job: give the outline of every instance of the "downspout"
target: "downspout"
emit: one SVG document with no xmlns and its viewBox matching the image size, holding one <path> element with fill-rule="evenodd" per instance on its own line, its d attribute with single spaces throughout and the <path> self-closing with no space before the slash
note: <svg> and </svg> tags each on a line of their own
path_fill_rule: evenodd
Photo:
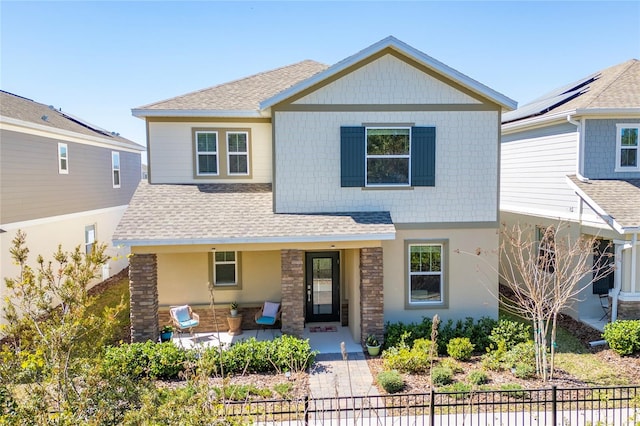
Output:
<svg viewBox="0 0 640 426">
<path fill-rule="evenodd" d="M 584 160 L 583 149 L 584 136 L 583 121 L 581 120 L 576 121 L 572 119 L 572 115 L 568 114 L 566 118 L 569 123 L 576 126 L 578 134 L 577 140 L 576 153 L 576 169 L 575 173 L 578 180 L 582 182 L 587 182 L 590 180 L 583 176 L 581 172 L 582 172 Z"/>
<path fill-rule="evenodd" d="M 638 237 L 638 233 L 634 233 L 632 236 L 631 257 L 631 270 L 630 274 L 631 278 L 631 289 L 632 293 L 636 293 L 637 269 L 637 255 Z"/>
</svg>

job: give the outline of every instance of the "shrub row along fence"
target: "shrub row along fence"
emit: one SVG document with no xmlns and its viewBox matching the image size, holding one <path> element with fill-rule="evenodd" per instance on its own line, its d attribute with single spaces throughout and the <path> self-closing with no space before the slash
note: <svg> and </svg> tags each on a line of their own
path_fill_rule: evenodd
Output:
<svg viewBox="0 0 640 426">
<path fill-rule="evenodd" d="M 418 394 L 404 394 L 324 398 L 307 398 L 296 400 L 276 400 L 226 403 L 225 414 L 257 425 L 381 425 L 430 425 L 434 426 L 465 425 L 473 426 L 498 425 L 504 426 L 517 425 L 567 425 L 578 426 L 613 425 L 617 426 L 636 425 L 640 423 L 640 386 L 577 388 L 559 388 L 555 387 L 545 389 L 456 392 L 437 392 Z"/>
</svg>

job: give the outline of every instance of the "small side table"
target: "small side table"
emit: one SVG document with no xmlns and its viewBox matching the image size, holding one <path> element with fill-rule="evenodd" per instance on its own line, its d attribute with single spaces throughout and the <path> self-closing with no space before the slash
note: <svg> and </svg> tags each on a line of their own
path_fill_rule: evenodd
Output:
<svg viewBox="0 0 640 426">
<path fill-rule="evenodd" d="M 232 336 L 240 335 L 243 334 L 241 327 L 242 323 L 242 315 L 238 315 L 234 317 L 230 316 L 227 316 L 227 320 L 229 325 L 229 329 L 228 334 Z"/>
</svg>

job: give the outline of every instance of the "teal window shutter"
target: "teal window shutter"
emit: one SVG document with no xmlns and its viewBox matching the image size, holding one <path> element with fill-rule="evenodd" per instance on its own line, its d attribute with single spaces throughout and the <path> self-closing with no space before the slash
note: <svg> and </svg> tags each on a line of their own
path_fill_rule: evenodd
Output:
<svg viewBox="0 0 640 426">
<path fill-rule="evenodd" d="M 341 127 L 341 187 L 365 187 L 365 127 Z"/>
<path fill-rule="evenodd" d="M 436 146 L 436 136 L 435 127 L 412 127 L 411 152 L 411 186 L 435 186 Z"/>
</svg>

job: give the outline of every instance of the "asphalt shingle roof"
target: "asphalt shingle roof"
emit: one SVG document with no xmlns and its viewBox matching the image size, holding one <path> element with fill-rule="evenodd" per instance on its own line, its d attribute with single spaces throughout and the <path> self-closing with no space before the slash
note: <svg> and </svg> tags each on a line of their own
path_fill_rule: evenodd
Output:
<svg viewBox="0 0 640 426">
<path fill-rule="evenodd" d="M 262 242 L 342 241 L 352 239 L 392 239 L 396 232 L 389 212 L 358 212 L 303 214 L 273 214 L 271 184 L 206 184 L 196 185 L 156 184 L 150 185 L 142 180 L 113 236 L 114 244 L 156 245 L 167 244 L 200 244 Z"/>
<path fill-rule="evenodd" d="M 576 82 L 555 90 L 529 103 L 523 105 L 516 110 L 503 114 L 502 122 L 505 123 L 519 120 L 534 116 L 543 116 L 549 114 L 580 109 L 621 108 L 640 108 L 640 61 L 635 58 L 600 71 Z M 584 86 L 580 84 L 592 79 L 590 77 L 595 78 Z"/>
<path fill-rule="evenodd" d="M 623 228 L 633 228 L 640 227 L 640 179 L 612 180 L 590 180 L 587 182 L 582 182 L 574 175 L 568 177 L 575 186 L 607 213 L 608 216 Z"/>
<path fill-rule="evenodd" d="M 94 125 L 92 125 L 79 118 L 55 108 L 5 91 L 0 90 L 0 116 L 6 117 L 36 124 L 56 129 L 69 131 L 84 135 L 103 138 L 104 139 L 126 144 L 144 151 L 144 147 L 132 141 Z"/>
<path fill-rule="evenodd" d="M 223 111 L 258 111 L 260 102 L 271 97 L 284 90 L 328 68 L 328 66 L 312 60 L 306 60 L 298 63 L 257 74 L 237 80 L 161 101 L 138 107 L 136 110 L 200 110 Z"/>
</svg>

